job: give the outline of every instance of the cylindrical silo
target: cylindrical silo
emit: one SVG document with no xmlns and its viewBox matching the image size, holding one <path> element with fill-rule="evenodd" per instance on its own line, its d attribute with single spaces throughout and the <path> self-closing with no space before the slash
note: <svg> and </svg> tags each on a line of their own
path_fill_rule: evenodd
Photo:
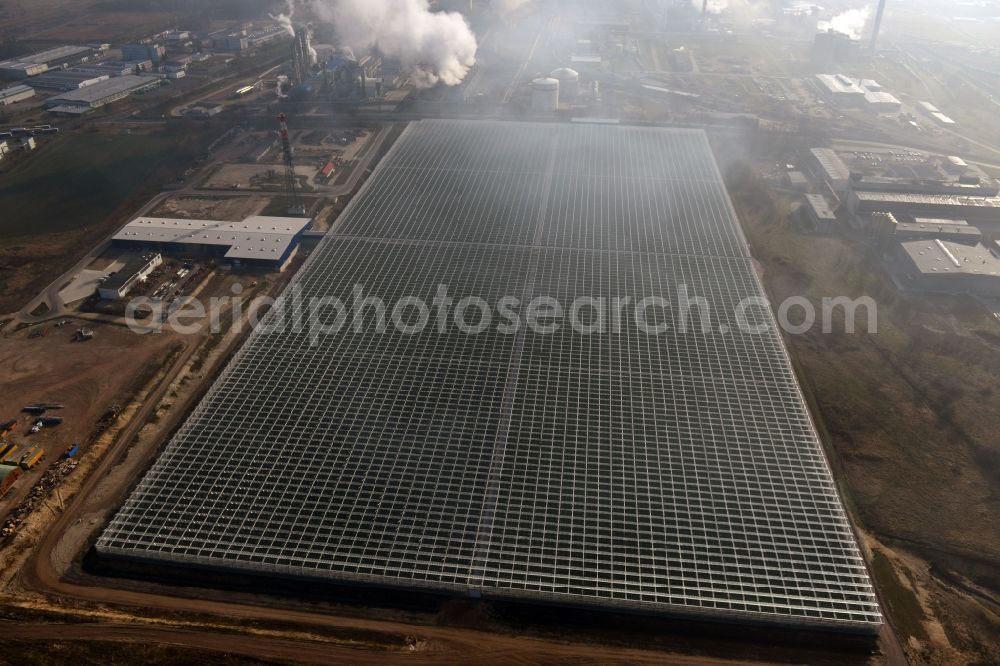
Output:
<svg viewBox="0 0 1000 666">
<path fill-rule="evenodd" d="M 551 72 L 550 77 L 559 81 L 559 90 L 560 98 L 565 101 L 571 101 L 577 98 L 579 82 L 579 73 L 573 69 L 562 67 Z"/>
<path fill-rule="evenodd" d="M 555 111 L 558 109 L 559 97 L 559 80 L 552 78 L 538 78 L 533 80 L 531 85 L 532 91 L 532 109 L 536 111 Z"/>
</svg>

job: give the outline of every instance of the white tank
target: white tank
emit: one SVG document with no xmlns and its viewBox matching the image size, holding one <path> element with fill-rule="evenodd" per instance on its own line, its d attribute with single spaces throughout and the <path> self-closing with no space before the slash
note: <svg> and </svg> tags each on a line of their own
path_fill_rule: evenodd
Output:
<svg viewBox="0 0 1000 666">
<path fill-rule="evenodd" d="M 579 73 L 572 69 L 563 67 L 552 71 L 550 77 L 559 81 L 559 87 L 560 97 L 565 101 L 573 100 L 577 97 L 579 84 Z"/>
<path fill-rule="evenodd" d="M 533 80 L 531 85 L 532 91 L 532 109 L 536 111 L 557 111 L 559 102 L 559 80 L 552 78 L 538 78 Z"/>
</svg>

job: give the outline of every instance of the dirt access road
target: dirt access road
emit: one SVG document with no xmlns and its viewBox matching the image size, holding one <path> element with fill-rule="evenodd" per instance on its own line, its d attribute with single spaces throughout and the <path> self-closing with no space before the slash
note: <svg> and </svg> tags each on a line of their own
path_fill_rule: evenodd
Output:
<svg viewBox="0 0 1000 666">
<path fill-rule="evenodd" d="M 204 649 L 257 658 L 320 664 L 336 664 L 379 665 L 387 663 L 438 664 L 454 664 L 459 660 L 467 664 L 494 664 L 498 663 L 595 664 L 619 663 L 642 664 L 663 664 L 667 655 L 642 650 L 599 648 L 527 639 L 500 637 L 470 632 L 464 641 L 453 637 L 416 643 L 400 650 L 383 652 L 333 645 L 327 642 L 263 637 L 248 638 L 243 636 L 207 633 L 191 630 L 111 624 L 5 624 L 3 628 L 21 640 L 94 640 L 138 643 L 152 641 L 162 644 Z M 758 664 L 762 663 L 711 659 L 699 656 L 669 655 L 669 663 L 678 666 L 707 666 L 713 664 Z"/>
</svg>

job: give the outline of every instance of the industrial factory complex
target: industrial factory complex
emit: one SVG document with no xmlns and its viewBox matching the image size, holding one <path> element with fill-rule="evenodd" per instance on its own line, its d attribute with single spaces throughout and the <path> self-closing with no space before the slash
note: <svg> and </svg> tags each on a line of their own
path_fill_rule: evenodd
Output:
<svg viewBox="0 0 1000 666">
<path fill-rule="evenodd" d="M 441 284 L 456 298 L 553 297 L 566 304 L 581 296 L 641 300 L 685 285 L 710 300 L 713 328 L 680 332 L 680 321 L 665 310 L 670 335 L 651 336 L 631 328 L 609 344 L 582 344 L 566 326 L 548 336 L 524 329 L 510 336 L 490 328 L 477 335 L 339 330 L 315 345 L 301 329 L 253 334 L 99 538 L 95 549 L 103 561 L 347 584 L 868 634 L 882 625 L 878 604 L 795 377 L 768 310 L 750 316 L 766 333 L 742 333 L 734 317 L 740 300 L 762 296 L 749 253 L 702 131 L 580 125 L 427 120 L 410 125 L 349 208 L 338 230 L 323 239 L 294 281 L 304 298 L 349 300 L 359 284 L 391 303 L 410 294 L 431 300 Z"/>
</svg>

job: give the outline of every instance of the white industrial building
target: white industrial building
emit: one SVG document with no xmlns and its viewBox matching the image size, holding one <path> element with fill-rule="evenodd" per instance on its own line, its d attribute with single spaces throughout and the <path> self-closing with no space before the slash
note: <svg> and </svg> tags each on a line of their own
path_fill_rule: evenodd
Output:
<svg viewBox="0 0 1000 666">
<path fill-rule="evenodd" d="M 35 95 L 35 91 L 32 87 L 22 84 L 15 85 L 0 89 L 0 106 L 4 106 L 28 99 Z"/>
<path fill-rule="evenodd" d="M 824 94 L 840 104 L 847 105 L 861 105 L 867 92 L 860 84 L 858 80 L 852 79 L 843 75 L 825 74 L 818 74 L 816 78 Z"/>
<path fill-rule="evenodd" d="M 891 113 L 898 112 L 902 109 L 902 104 L 900 100 L 890 93 L 883 91 L 870 91 L 865 94 L 865 103 L 869 109 L 882 113 Z"/>
<path fill-rule="evenodd" d="M 125 260 L 125 265 L 112 275 L 98 287 L 98 294 L 101 299 L 116 300 L 123 297 L 138 283 L 143 281 L 159 266 L 163 263 L 161 254 L 156 253 L 127 256 Z"/>
<path fill-rule="evenodd" d="M 895 96 L 888 92 L 875 80 L 851 78 L 841 74 L 820 74 L 816 76 L 822 94 L 839 105 L 860 107 L 882 113 L 898 112 L 903 105 Z"/>
<path fill-rule="evenodd" d="M 110 79 L 100 83 L 54 97 L 46 101 L 46 108 L 51 112 L 56 113 L 81 114 L 115 101 L 125 98 L 134 93 L 154 88 L 161 82 L 157 77 L 129 75 Z"/>
<path fill-rule="evenodd" d="M 240 267 L 256 267 L 268 270 L 283 270 L 294 255 L 302 234 L 311 225 L 311 218 L 252 216 L 241 222 L 141 217 L 130 222 L 111 238 L 115 246 L 147 249 L 188 256 L 216 255 Z"/>
</svg>

